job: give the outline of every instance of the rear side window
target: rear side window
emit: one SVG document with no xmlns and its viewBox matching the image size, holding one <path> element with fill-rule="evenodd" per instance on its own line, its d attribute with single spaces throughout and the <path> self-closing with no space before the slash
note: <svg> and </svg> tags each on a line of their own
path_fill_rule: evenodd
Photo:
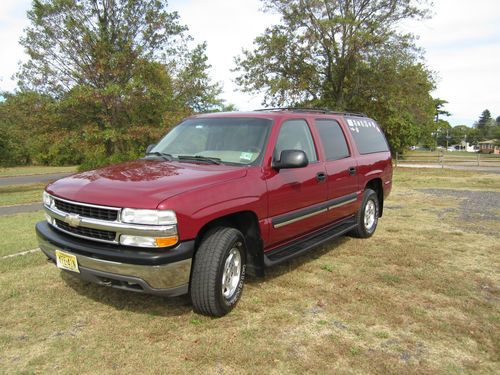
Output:
<svg viewBox="0 0 500 375">
<path fill-rule="evenodd" d="M 346 118 L 349 129 L 353 137 L 360 154 L 365 154 L 389 151 L 389 147 L 383 134 L 376 122 L 371 119 L 365 118 Z"/>
<path fill-rule="evenodd" d="M 326 160 L 336 160 L 346 158 L 350 155 L 345 137 L 340 125 L 337 121 L 333 120 L 324 120 L 320 119 L 316 121 L 316 127 L 319 133 L 322 144 L 325 151 Z"/>
</svg>

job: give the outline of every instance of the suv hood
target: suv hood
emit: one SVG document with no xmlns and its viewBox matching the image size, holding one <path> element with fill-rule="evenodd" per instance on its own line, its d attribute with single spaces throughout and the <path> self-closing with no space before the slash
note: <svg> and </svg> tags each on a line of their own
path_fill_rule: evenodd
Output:
<svg viewBox="0 0 500 375">
<path fill-rule="evenodd" d="M 155 160 L 137 160 L 77 174 L 58 180 L 49 185 L 46 190 L 57 197 L 79 202 L 106 206 L 153 209 L 166 199 L 183 192 L 214 184 L 222 183 L 234 179 L 244 177 L 247 173 L 246 168 L 237 166 L 197 164 L 191 163 L 170 162 Z"/>
</svg>

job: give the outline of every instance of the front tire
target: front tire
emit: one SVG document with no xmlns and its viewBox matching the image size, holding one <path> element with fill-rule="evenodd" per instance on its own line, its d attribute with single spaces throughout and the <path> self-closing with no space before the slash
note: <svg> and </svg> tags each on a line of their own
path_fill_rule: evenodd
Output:
<svg viewBox="0 0 500 375">
<path fill-rule="evenodd" d="M 191 299 L 196 312 L 206 315 L 218 317 L 225 315 L 231 311 L 240 299 L 244 283 L 246 264 L 246 251 L 244 237 L 238 229 L 223 227 L 211 229 L 204 237 L 195 255 L 190 287 L 191 291 Z"/>
<path fill-rule="evenodd" d="M 356 216 L 357 227 L 349 233 L 356 238 L 366 238 L 371 237 L 374 233 L 376 229 L 378 223 L 379 213 L 379 202 L 378 197 L 376 192 L 370 189 L 365 189 L 363 196 L 363 200 L 359 210 Z"/>
</svg>

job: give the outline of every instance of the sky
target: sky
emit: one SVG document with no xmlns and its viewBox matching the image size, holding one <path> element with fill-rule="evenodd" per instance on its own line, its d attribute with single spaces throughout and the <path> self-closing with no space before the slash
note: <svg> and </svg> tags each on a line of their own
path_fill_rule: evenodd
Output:
<svg viewBox="0 0 500 375">
<path fill-rule="evenodd" d="M 472 125 L 484 109 L 489 109 L 494 117 L 500 116 L 500 0 L 434 0 L 432 19 L 416 22 L 407 22 L 401 27 L 419 36 L 417 44 L 425 50 L 426 65 L 437 75 L 437 88 L 432 94 L 449 102 L 444 108 L 453 114 L 447 120 L 453 125 Z M 230 71 L 234 66 L 234 57 L 242 52 L 242 48 L 251 48 L 254 38 L 263 32 L 265 28 L 280 20 L 278 16 L 262 12 L 260 0 L 170 0 L 169 9 L 179 11 L 182 23 L 187 25 L 196 42 L 206 41 L 208 45 L 207 53 L 213 80 L 223 83 L 223 98 L 241 110 L 261 109 L 262 94 L 253 95 L 240 92 L 234 81 L 235 74 Z M 17 71 L 19 62 L 27 58 L 18 42 L 28 24 L 26 13 L 31 5 L 31 0 L 1 0 L 0 8 L 0 91 L 13 91 L 16 87 L 16 82 L 10 78 Z"/>
</svg>

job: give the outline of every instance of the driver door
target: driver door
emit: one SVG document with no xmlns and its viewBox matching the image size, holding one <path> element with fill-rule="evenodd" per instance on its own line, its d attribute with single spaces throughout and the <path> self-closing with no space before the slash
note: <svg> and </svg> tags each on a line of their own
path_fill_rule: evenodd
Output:
<svg viewBox="0 0 500 375">
<path fill-rule="evenodd" d="M 282 123 L 274 151 L 274 159 L 279 158 L 282 150 L 301 150 L 306 153 L 309 163 L 306 167 L 289 169 L 273 170 L 270 176 L 266 181 L 268 190 L 269 208 L 269 215 L 272 222 L 269 240 L 269 245 L 274 246 L 300 236 L 324 225 L 329 221 L 327 211 L 319 207 L 327 198 L 326 170 L 323 162 L 318 161 L 317 150 L 307 122 L 301 119 L 293 119 Z"/>
</svg>

